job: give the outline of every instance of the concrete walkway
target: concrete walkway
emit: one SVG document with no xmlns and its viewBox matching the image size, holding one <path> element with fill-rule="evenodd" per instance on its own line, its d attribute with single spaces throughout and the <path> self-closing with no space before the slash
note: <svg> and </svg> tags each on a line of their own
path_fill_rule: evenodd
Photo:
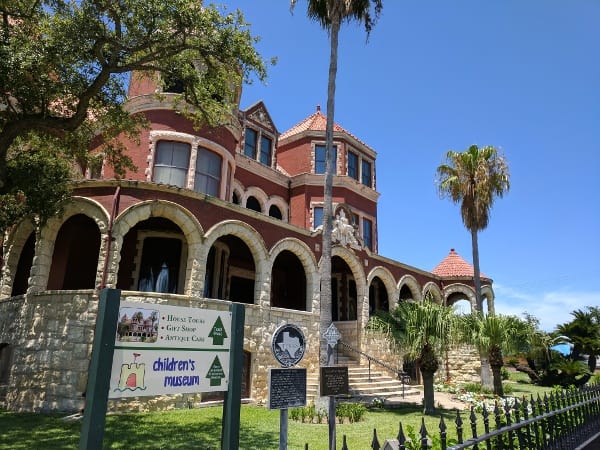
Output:
<svg viewBox="0 0 600 450">
<path fill-rule="evenodd" d="M 449 393 L 436 391 L 434 394 L 435 404 L 436 408 L 440 408 L 448 410 L 454 409 L 463 410 L 469 408 L 469 404 L 456 399 L 454 395 Z M 390 407 L 402 405 L 409 405 L 422 406 L 423 397 L 422 391 L 417 395 L 412 395 L 403 397 L 390 397 L 386 399 L 386 405 L 390 406 Z"/>
</svg>

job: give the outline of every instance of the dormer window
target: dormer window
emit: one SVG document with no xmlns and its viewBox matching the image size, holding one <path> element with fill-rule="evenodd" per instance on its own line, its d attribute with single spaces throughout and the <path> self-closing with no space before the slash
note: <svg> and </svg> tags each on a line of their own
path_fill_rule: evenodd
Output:
<svg viewBox="0 0 600 450">
<path fill-rule="evenodd" d="M 261 137 L 260 154 L 259 161 L 263 164 L 269 166 L 271 165 L 272 145 L 272 140 L 264 135 Z"/>
<path fill-rule="evenodd" d="M 244 155 L 252 159 L 256 159 L 257 133 L 254 129 L 250 128 L 246 128 L 245 132 L 244 149 Z"/>
<path fill-rule="evenodd" d="M 273 139 L 266 133 L 262 131 L 258 131 L 252 128 L 246 127 L 244 137 L 244 141 L 243 154 L 247 157 L 257 161 L 266 166 L 270 167 L 272 166 L 273 144 Z"/>
</svg>

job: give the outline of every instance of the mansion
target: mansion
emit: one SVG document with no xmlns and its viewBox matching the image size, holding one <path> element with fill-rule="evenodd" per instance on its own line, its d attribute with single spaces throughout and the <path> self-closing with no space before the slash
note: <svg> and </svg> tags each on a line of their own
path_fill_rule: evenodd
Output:
<svg viewBox="0 0 600 450">
<path fill-rule="evenodd" d="M 128 107 L 132 113 L 144 115 L 150 126 L 139 135 L 139 142 L 123 140 L 137 171 L 116 180 L 110 166 L 74 182 L 73 196 L 61 216 L 54 217 L 41 228 L 29 220 L 18 225 L 5 237 L 0 286 L 0 400 L 7 409 L 22 411 L 78 411 L 83 405 L 100 287 L 121 289 L 121 300 L 226 310 L 232 302 L 245 303 L 243 397 L 263 402 L 268 396 L 268 368 L 278 366 L 270 350 L 271 337 L 278 326 L 288 322 L 301 328 L 306 336 L 306 353 L 300 365 L 315 377 L 319 372 L 320 306 L 319 265 L 321 260 L 326 116 L 318 109 L 287 131 L 280 132 L 262 101 L 231 114 L 229 122 L 221 127 L 196 129 L 174 106 L 175 93 L 165 92 L 157 98 L 155 83 L 133 77 L 130 83 Z M 376 310 L 391 310 L 401 301 L 422 301 L 427 293 L 437 302 L 448 305 L 465 300 L 474 306 L 473 268 L 452 250 L 432 272 L 381 256 L 378 237 L 377 151 L 336 123 L 334 130 L 335 162 L 333 182 L 332 317 L 344 343 L 364 353 L 385 358 L 402 369 L 401 355 L 392 355 L 364 330 L 369 318 Z M 482 278 L 483 294 L 488 310 L 493 312 L 494 298 L 491 278 Z"/>
</svg>

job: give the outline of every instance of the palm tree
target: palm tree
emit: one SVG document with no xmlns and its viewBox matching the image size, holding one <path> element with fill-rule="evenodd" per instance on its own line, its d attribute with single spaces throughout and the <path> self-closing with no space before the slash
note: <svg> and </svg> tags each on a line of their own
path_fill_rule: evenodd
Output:
<svg viewBox="0 0 600 450">
<path fill-rule="evenodd" d="M 332 322 L 331 302 L 332 304 L 331 279 L 332 221 L 333 208 L 332 201 L 334 156 L 333 145 L 334 110 L 337 67 L 338 37 L 341 24 L 345 21 L 349 22 L 353 20 L 363 23 L 368 37 L 372 28 L 380 15 L 383 5 L 382 0 L 308 0 L 307 14 L 310 19 L 316 21 L 330 33 L 330 54 L 327 99 L 326 142 L 326 161 L 324 191 L 322 256 L 321 267 L 320 314 L 322 331 L 326 330 Z M 327 355 L 327 365 L 333 365 L 333 352 L 323 339 L 321 345 L 321 355 Z M 291 10 L 295 7 L 297 0 L 291 0 Z"/>
<path fill-rule="evenodd" d="M 597 359 L 600 354 L 600 308 L 587 306 L 586 310 L 577 310 L 570 312 L 574 318 L 569 322 L 557 326 L 555 334 L 566 337 L 573 346 L 571 357 L 576 360 L 581 358 L 582 355 L 588 355 L 588 367 L 591 374 L 595 371 Z"/>
<path fill-rule="evenodd" d="M 416 362 L 422 375 L 424 392 L 424 414 L 431 415 L 435 413 L 434 389 L 434 376 L 440 365 L 439 358 L 449 347 L 453 341 L 456 333 L 455 321 L 456 317 L 452 308 L 434 303 L 428 295 L 423 302 L 401 302 L 392 313 L 379 312 L 370 321 L 369 328 L 382 331 L 401 348 L 405 350 L 407 359 Z"/>
<path fill-rule="evenodd" d="M 485 315 L 479 311 L 474 311 L 470 314 L 459 316 L 458 325 L 461 341 L 476 347 L 480 354 L 486 355 L 490 363 L 493 379 L 494 394 L 504 397 L 501 373 L 503 363 L 503 353 L 518 353 L 528 348 L 528 339 L 531 334 L 531 328 L 529 323 L 514 316 L 498 315 Z"/>
<path fill-rule="evenodd" d="M 504 157 L 492 146 L 487 146 L 480 148 L 476 145 L 471 145 L 465 152 L 448 151 L 446 155 L 446 164 L 442 164 L 437 168 L 438 182 L 438 191 L 441 196 L 450 198 L 453 202 L 461 204 L 461 215 L 464 225 L 471 233 L 474 271 L 474 280 L 476 299 L 476 310 L 483 311 L 482 301 L 478 242 L 478 232 L 485 229 L 489 223 L 490 211 L 493 205 L 495 197 L 501 197 L 510 189 L 508 165 Z"/>
</svg>

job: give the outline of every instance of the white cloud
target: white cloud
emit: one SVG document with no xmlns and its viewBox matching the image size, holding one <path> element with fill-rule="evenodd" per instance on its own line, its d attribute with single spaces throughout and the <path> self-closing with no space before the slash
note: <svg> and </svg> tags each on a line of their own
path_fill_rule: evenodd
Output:
<svg viewBox="0 0 600 450">
<path fill-rule="evenodd" d="M 564 289 L 553 291 L 529 292 L 494 283 L 495 299 L 495 311 L 500 314 L 515 315 L 521 317 L 525 311 L 540 320 L 540 329 L 547 331 L 552 331 L 558 325 L 569 321 L 573 318 L 571 312 L 578 309 L 584 309 L 588 306 L 600 306 L 600 291 L 595 292 L 570 290 Z"/>
</svg>

